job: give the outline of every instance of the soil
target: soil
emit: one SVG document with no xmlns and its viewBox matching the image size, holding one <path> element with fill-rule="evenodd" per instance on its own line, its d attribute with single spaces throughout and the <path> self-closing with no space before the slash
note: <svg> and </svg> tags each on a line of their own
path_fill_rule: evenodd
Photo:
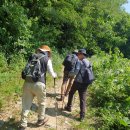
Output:
<svg viewBox="0 0 130 130">
<path fill-rule="evenodd" d="M 36 127 L 35 123 L 37 122 L 37 111 L 38 105 L 37 107 L 36 97 L 34 100 L 32 104 L 31 110 L 28 117 L 28 126 L 26 130 L 71 130 L 77 125 L 80 123 L 77 119 L 79 118 L 79 103 L 78 96 L 75 96 L 74 99 L 72 112 L 67 112 L 63 110 L 64 107 L 67 102 L 67 96 L 64 101 L 65 102 L 59 101 L 58 101 L 55 99 L 60 97 L 60 90 L 61 80 L 58 80 L 54 90 L 54 87 L 47 87 L 47 97 L 46 102 L 47 106 L 46 107 L 46 115 L 49 119 L 48 121 L 45 125 L 40 127 Z M 22 102 L 21 101 L 21 96 L 17 95 L 19 94 L 14 94 L 13 99 L 10 99 L 10 96 L 7 100 L 9 101 L 7 105 L 6 103 L 6 106 L 0 110 L 0 130 L 19 130 L 19 125 L 21 109 Z M 56 94 L 55 92 L 56 89 Z"/>
</svg>

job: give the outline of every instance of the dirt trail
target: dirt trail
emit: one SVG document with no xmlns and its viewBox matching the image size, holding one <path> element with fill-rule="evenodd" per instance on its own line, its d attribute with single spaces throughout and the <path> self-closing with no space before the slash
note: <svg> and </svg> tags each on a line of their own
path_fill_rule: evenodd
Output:
<svg viewBox="0 0 130 130">
<path fill-rule="evenodd" d="M 80 115 L 76 115 L 79 113 L 79 103 L 78 98 L 76 95 L 74 99 L 73 111 L 70 113 L 62 110 L 62 102 L 57 101 L 58 105 L 58 107 L 56 110 L 56 102 L 55 97 L 59 97 L 60 90 L 61 80 L 60 80 L 56 82 L 56 93 L 55 95 L 54 87 L 47 87 L 47 91 L 46 108 L 46 116 L 50 118 L 49 119 L 46 125 L 37 128 L 35 125 L 35 124 L 37 120 L 37 108 L 36 99 L 34 99 L 34 101 L 32 105 L 32 110 L 29 115 L 28 120 L 28 126 L 27 130 L 67 130 L 73 128 L 73 125 L 79 124 L 79 122 L 75 119 Z M 0 111 L 0 130 L 16 130 L 20 129 L 18 127 L 20 118 L 21 106 L 21 97 L 17 96 L 19 95 L 14 95 L 14 97 L 13 101 L 10 101 L 5 108 Z M 64 105 L 66 104 L 67 100 L 67 98 L 65 98 Z M 57 119 L 56 117 L 57 114 Z"/>
</svg>

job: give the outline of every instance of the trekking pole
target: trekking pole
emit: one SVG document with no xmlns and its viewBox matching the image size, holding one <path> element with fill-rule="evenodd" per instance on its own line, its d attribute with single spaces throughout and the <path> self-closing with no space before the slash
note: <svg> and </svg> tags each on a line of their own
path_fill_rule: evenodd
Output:
<svg viewBox="0 0 130 130">
<path fill-rule="evenodd" d="M 55 77 L 54 79 L 54 86 L 55 98 L 55 109 L 56 121 L 56 130 L 57 130 L 57 123 L 58 121 L 57 116 L 58 104 L 56 98 L 56 90 Z"/>
</svg>

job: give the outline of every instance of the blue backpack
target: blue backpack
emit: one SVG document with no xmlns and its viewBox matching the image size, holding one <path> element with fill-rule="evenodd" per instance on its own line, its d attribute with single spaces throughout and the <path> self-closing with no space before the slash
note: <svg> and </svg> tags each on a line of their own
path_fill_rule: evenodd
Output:
<svg viewBox="0 0 130 130">
<path fill-rule="evenodd" d="M 83 82 L 84 83 L 90 85 L 88 84 L 92 84 L 92 83 L 95 79 L 94 74 L 92 69 L 92 65 L 93 64 L 89 63 L 89 67 L 86 63 L 87 62 L 82 61 L 84 66 L 85 66 L 85 69 L 83 73 L 82 74 L 80 70 L 80 72 Z"/>
</svg>

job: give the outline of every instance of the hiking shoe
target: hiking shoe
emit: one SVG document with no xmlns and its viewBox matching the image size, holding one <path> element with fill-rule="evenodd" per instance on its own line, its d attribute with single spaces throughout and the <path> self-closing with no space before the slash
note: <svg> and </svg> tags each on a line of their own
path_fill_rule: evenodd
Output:
<svg viewBox="0 0 130 130">
<path fill-rule="evenodd" d="M 42 120 L 38 120 L 36 124 L 38 127 L 46 124 L 49 119 L 49 118 L 46 117 Z"/>
<path fill-rule="evenodd" d="M 62 96 L 59 98 L 57 98 L 57 101 L 63 101 L 64 99 L 64 97 Z"/>
<path fill-rule="evenodd" d="M 81 116 L 79 119 L 80 122 L 83 122 L 84 120 L 84 116 Z"/>
<path fill-rule="evenodd" d="M 64 99 L 62 98 L 57 98 L 57 101 L 62 101 Z"/>
<path fill-rule="evenodd" d="M 72 111 L 70 107 L 66 106 L 65 106 L 64 110 L 70 112 Z"/>
<path fill-rule="evenodd" d="M 20 125 L 19 130 L 26 130 L 26 127 L 22 126 L 21 127 Z"/>
</svg>

